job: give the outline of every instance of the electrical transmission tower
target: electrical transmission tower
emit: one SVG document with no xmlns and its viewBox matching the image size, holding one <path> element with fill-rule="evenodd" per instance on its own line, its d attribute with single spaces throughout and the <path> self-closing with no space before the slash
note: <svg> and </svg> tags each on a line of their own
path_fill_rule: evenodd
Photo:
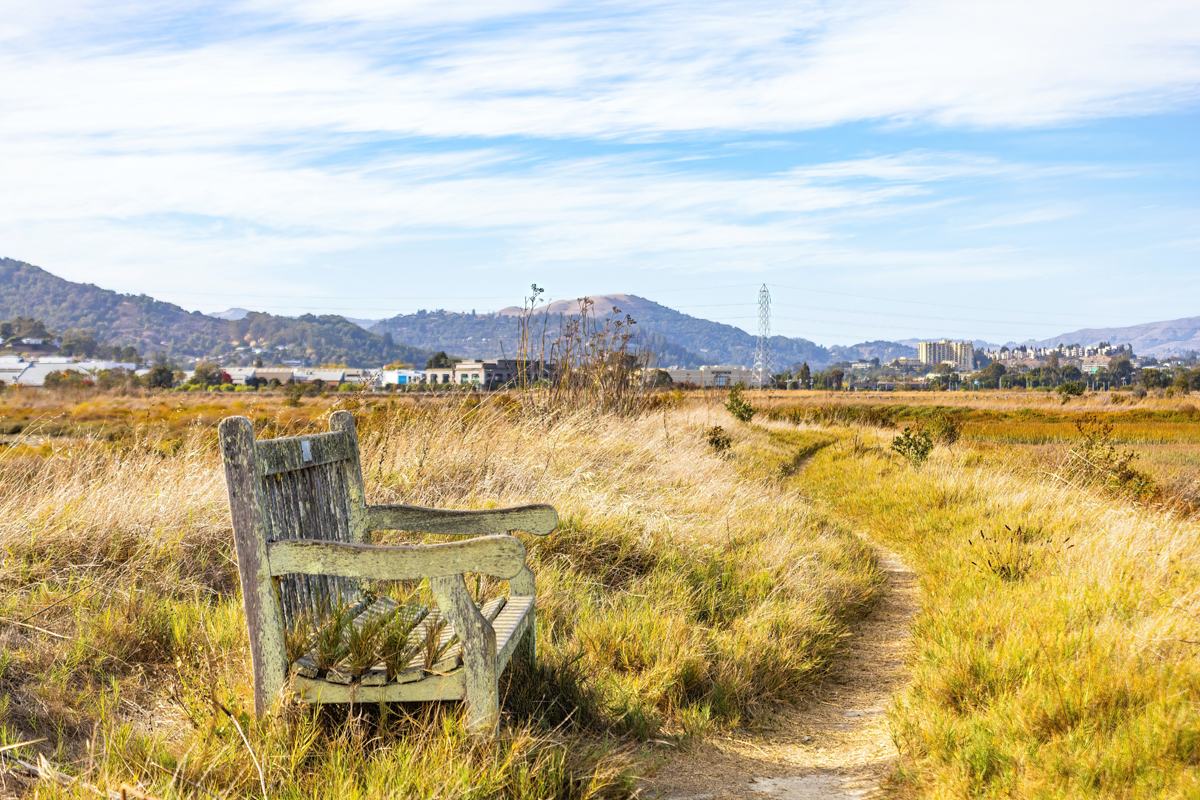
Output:
<svg viewBox="0 0 1200 800">
<path fill-rule="evenodd" d="M 759 292 L 759 327 L 757 343 L 755 368 L 758 374 L 758 384 L 760 389 L 768 385 L 770 381 L 771 372 L 770 335 L 770 306 L 771 298 L 765 282 Z"/>
</svg>

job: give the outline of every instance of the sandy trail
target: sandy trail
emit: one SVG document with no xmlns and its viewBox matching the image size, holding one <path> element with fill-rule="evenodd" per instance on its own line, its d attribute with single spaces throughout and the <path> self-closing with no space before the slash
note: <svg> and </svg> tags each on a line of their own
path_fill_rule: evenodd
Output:
<svg viewBox="0 0 1200 800">
<path fill-rule="evenodd" d="M 896 754 L 883 714 L 890 699 L 908 681 L 905 666 L 909 643 L 909 624 L 918 604 L 915 576 L 894 555 L 884 553 L 880 565 L 887 579 L 876 607 L 857 624 L 844 654 L 808 705 L 781 714 L 766 731 L 752 737 L 748 735 L 707 743 L 670 761 L 655 774 L 641 794 L 679 800 L 709 798 L 783 798 L 801 800 L 874 797 L 881 795 L 881 784 L 894 766 Z"/>
</svg>

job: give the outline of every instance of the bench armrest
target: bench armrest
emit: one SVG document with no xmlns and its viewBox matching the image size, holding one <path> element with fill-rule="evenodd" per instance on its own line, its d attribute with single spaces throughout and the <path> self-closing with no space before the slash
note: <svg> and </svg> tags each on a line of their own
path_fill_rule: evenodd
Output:
<svg viewBox="0 0 1200 800">
<path fill-rule="evenodd" d="M 404 530 L 453 535 L 484 536 L 519 531 L 541 536 L 547 535 L 558 526 L 558 514 L 552 506 L 545 504 L 533 504 L 501 509 L 475 510 L 444 510 L 405 505 L 376 505 L 367 507 L 367 530 Z"/>
<path fill-rule="evenodd" d="M 412 580 L 460 575 L 465 572 L 483 573 L 500 579 L 509 580 L 526 573 L 524 545 L 512 536 L 492 536 L 451 543 L 409 546 L 380 546 L 317 540 L 281 540 L 267 543 L 267 554 L 271 575 L 300 574 L 391 580 Z"/>
</svg>

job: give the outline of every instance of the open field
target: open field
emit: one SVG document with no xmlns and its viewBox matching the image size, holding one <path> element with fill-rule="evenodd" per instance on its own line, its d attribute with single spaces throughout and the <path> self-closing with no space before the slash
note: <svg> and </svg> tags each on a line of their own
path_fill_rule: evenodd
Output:
<svg viewBox="0 0 1200 800">
<path fill-rule="evenodd" d="M 817 453 L 803 475 L 804 490 L 836 515 L 857 521 L 876 542 L 899 551 L 920 577 L 924 605 L 913 626 L 912 687 L 896 699 L 889 715 L 902 758 L 895 788 L 902 794 L 936 797 L 1191 797 L 1200 790 L 1200 529 L 1192 510 L 1129 498 L 1107 484 L 1071 483 L 1062 465 L 1071 442 L 1023 446 L 1042 423 L 1013 418 L 972 437 L 969 421 L 958 444 L 936 447 L 929 461 L 918 470 L 889 450 L 896 430 L 875 426 L 828 426 L 841 443 Z M 1176 477 L 1196 475 L 1193 458 L 1197 424 L 1151 421 L 1115 425 L 1116 439 L 1156 443 L 1135 446 L 1158 476 L 1170 465 Z"/>
<path fill-rule="evenodd" d="M 539 584 L 539 666 L 508 675 L 503 735 L 497 743 L 481 745 L 463 733 L 457 708 L 316 713 L 287 704 L 267 723 L 252 720 L 245 637 L 222 478 L 212 423 L 229 412 L 246 414 L 268 433 L 319 430 L 340 397 L 294 409 L 273 402 L 240 408 L 238 395 L 182 406 L 177 399 L 87 397 L 76 403 L 22 392 L 5 395 L 5 415 L 68 423 L 36 444 L 15 441 L 0 449 L 1 637 L 0 746 L 40 739 L 10 753 L 35 763 L 39 753 L 58 770 L 109 792 L 126 782 L 158 796 L 256 796 L 289 797 L 598 797 L 626 795 L 634 775 L 652 765 L 662 744 L 752 723 L 777 705 L 802 700 L 820 678 L 854 614 L 870 602 L 879 579 L 870 550 L 846 528 L 795 494 L 795 443 L 778 444 L 761 429 L 730 426 L 725 412 L 705 406 L 673 408 L 633 420 L 578 412 L 551 418 L 502 402 L 363 402 L 357 407 L 369 501 L 474 508 L 538 501 L 555 503 L 564 522 L 556 535 L 527 543 Z M 704 431 L 718 422 L 729 427 L 733 441 L 727 457 L 711 451 Z M 67 787 L 42 779 L 39 796 L 96 796 L 82 784 Z M 3 777 L 9 792 L 27 791 L 34 781 L 10 771 Z"/>
<path fill-rule="evenodd" d="M 17 754 L 40 752 L 60 769 L 109 790 L 127 782 L 163 796 L 259 796 L 258 760 L 271 796 L 622 797 L 678 745 L 737 729 L 744 739 L 780 704 L 805 702 L 879 584 L 874 558 L 854 530 L 899 553 L 918 576 L 922 607 L 912 626 L 911 687 L 895 698 L 888 716 L 901 759 L 891 789 L 904 797 L 1186 797 L 1200 793 L 1200 505 L 1177 502 L 1197 483 L 1200 419 L 1186 397 L 1117 404 L 1022 404 L 1002 396 L 898 395 L 879 399 L 794 392 L 750 397 L 760 411 L 750 426 L 732 421 L 712 392 L 675 398 L 642 417 L 531 414 L 506 401 L 332 396 L 289 408 L 282 397 L 234 395 L 64 399 L 11 392 L 0 400 L 3 416 L 26 421 L 0 453 L 0 520 L 4 706 L 0 745 L 45 738 Z M 510 675 L 501 741 L 481 748 L 462 733 L 456 709 L 405 709 L 400 715 L 314 713 L 290 705 L 267 724 L 250 720 L 244 635 L 213 424 L 228 413 L 244 413 L 272 435 L 319 429 L 330 410 L 348 403 L 357 407 L 371 501 L 462 507 L 552 501 L 565 521 L 557 535 L 528 543 L 540 591 L 539 668 Z M 1133 450 L 1154 491 L 1133 495 L 1112 481 L 1084 480 L 1067 467 L 1089 417 L 1111 422 L 1111 453 Z M 949 415 L 962 436 L 916 469 L 889 448 L 899 431 Z M 708 445 L 714 424 L 730 434 L 731 448 L 722 456 Z M 42 795 L 95 795 L 42 782 Z M 38 419 L 65 426 L 36 435 Z M 8 791 L 20 791 L 20 777 L 9 772 Z"/>
</svg>

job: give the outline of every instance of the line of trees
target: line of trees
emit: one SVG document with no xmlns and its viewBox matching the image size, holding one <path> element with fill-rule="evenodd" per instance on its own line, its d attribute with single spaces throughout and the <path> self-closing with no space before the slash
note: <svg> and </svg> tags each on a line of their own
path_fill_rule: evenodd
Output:
<svg viewBox="0 0 1200 800">
<path fill-rule="evenodd" d="M 40 347 L 48 349 L 57 342 L 56 354 L 70 357 L 117 361 L 136 364 L 139 368 L 145 361 L 133 345 L 120 346 L 98 339 L 94 331 L 73 329 L 60 334 L 49 328 L 41 319 L 18 316 L 10 320 L 0 322 L 0 339 L 7 348 L 15 348 L 24 340 L 41 340 L 44 344 Z"/>
</svg>

